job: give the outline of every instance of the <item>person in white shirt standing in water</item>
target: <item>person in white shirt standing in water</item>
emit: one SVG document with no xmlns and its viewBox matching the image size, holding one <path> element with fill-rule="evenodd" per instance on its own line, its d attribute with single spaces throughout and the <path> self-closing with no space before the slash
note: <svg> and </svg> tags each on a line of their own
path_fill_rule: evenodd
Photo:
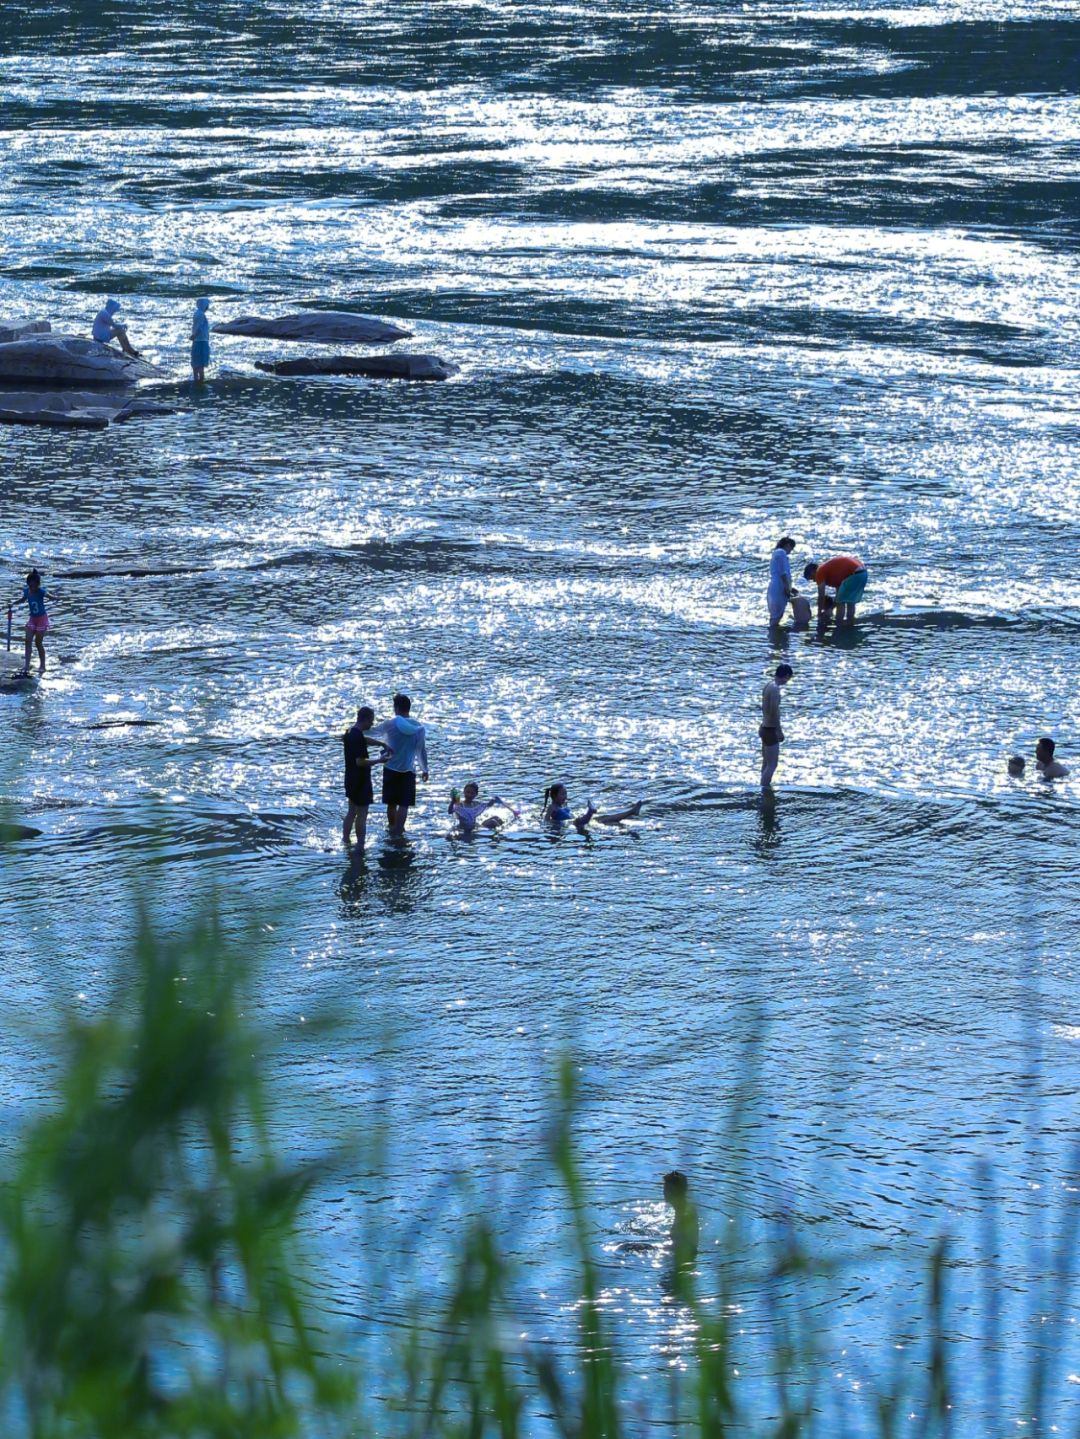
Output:
<svg viewBox="0 0 1080 1439">
<path fill-rule="evenodd" d="M 778 541 L 772 554 L 770 566 L 770 580 L 767 592 L 767 602 L 769 613 L 770 626 L 778 625 L 784 614 L 792 595 L 792 581 L 790 556 L 795 548 L 795 542 L 791 537 L 785 536 Z"/>
<path fill-rule="evenodd" d="M 785 738 L 780 722 L 781 688 L 793 677 L 793 669 L 788 663 L 780 663 L 775 672 L 775 677 L 764 686 L 762 693 L 762 721 L 759 732 L 762 748 L 761 787 L 763 791 L 769 789 L 778 764 L 780 745 Z"/>
<path fill-rule="evenodd" d="M 401 835 L 406 827 L 408 809 L 416 803 L 416 764 L 420 762 L 422 779 L 426 783 L 428 779 L 428 761 L 426 751 L 426 731 L 423 725 L 410 718 L 411 700 L 406 694 L 396 694 L 393 700 L 394 718 L 370 730 L 370 737 L 384 743 L 391 753 L 383 768 L 382 801 L 387 807 L 388 826 L 393 834 Z"/>
</svg>

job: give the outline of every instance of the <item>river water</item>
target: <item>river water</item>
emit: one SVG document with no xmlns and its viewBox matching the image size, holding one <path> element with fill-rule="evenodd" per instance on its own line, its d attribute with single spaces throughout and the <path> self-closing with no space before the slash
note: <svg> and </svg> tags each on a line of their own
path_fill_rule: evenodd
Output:
<svg viewBox="0 0 1080 1439">
<path fill-rule="evenodd" d="M 1007 1427 L 1016 1426 L 1023 1365 L 1052 1332 L 1054 1415 L 1072 1415 L 1075 1305 L 1047 1305 L 1039 1289 L 1071 1169 L 1080 1020 L 1076 988 L 1076 779 L 1046 787 L 1033 776 L 1034 739 L 1049 732 L 1069 763 L 1080 725 L 1076 690 L 1080 282 L 1080 26 L 1073 3 L 500 5 L 234 4 L 5 5 L 0 44 L 0 319 L 41 317 L 83 333 L 109 293 L 185 413 L 94 433 L 12 428 L 0 433 L 0 554 L 10 590 L 33 560 L 53 592 L 50 671 L 34 691 L 0 696 L 4 794 L 40 839 L 4 856 L 4 1009 L 14 1016 L 101 991 L 152 853 L 158 901 L 173 916 L 215 884 L 231 917 L 272 916 L 280 939 L 262 975 L 259 1010 L 283 1040 L 276 1069 L 289 1144 L 319 1147 L 318 1110 L 362 1125 L 377 1111 L 394 1133 L 380 1176 L 344 1181 L 314 1208 L 321 1306 L 347 1334 L 403 1312 L 406 1281 L 371 1292 L 361 1238 L 372 1218 L 427 1232 L 409 1280 L 434 1291 L 461 1212 L 499 1209 L 541 1331 L 562 1332 L 567 1291 L 554 1260 L 562 1203 L 539 1157 L 554 1061 L 569 1046 L 582 1070 L 581 1148 L 608 1306 L 648 1401 L 681 1351 L 658 1252 L 619 1251 L 627 1235 L 663 1238 L 658 1176 L 677 1163 L 691 1174 L 708 1250 L 740 1202 L 759 1236 L 790 1219 L 851 1264 L 814 1313 L 826 1399 L 850 1410 L 911 1344 L 930 1244 L 953 1233 L 972 1305 L 993 1256 L 1002 1266 Z M 315 306 L 404 321 L 418 348 L 461 366 L 448 384 L 274 379 L 252 362 L 297 352 L 274 342 L 215 338 L 209 386 L 185 383 L 191 302 L 206 292 L 214 318 Z M 428 727 L 432 777 L 401 847 L 374 825 L 366 859 L 342 851 L 340 734 L 359 701 L 385 714 L 400 687 Z M 854 549 L 872 569 L 856 627 L 847 635 L 768 634 L 764 600 L 771 546 L 790 531 L 804 561 Z M 776 803 L 762 807 L 755 789 L 759 690 L 781 656 L 793 664 Z M 584 838 L 541 829 L 541 793 L 562 777 L 576 806 L 649 800 L 640 821 Z M 473 777 L 523 810 L 502 836 L 448 841 L 447 791 Z M 48 1047 L 25 1035 L 9 1044 L 1 1078 L 9 1137 L 54 1072 Z M 983 1320 L 963 1307 L 949 1332 L 962 1368 L 973 1365 Z M 984 1244 L 979 1162 L 994 1165 L 1002 1232 Z M 761 1066 L 761 1092 L 732 1133 L 730 1108 L 750 1063 Z M 973 1379 L 963 1390 L 964 1432 L 979 1432 L 992 1397 Z M 332 1040 L 304 1038 L 309 1015 L 346 1013 Z M 748 1384 L 760 1308 L 747 1304 Z M 1029 756 L 1027 780 L 1006 777 L 1012 750 Z"/>
</svg>

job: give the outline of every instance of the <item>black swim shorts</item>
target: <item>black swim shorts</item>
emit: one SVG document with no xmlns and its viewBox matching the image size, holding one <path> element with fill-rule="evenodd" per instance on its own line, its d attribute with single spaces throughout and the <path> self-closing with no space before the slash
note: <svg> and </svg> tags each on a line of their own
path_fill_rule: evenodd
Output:
<svg viewBox="0 0 1080 1439">
<path fill-rule="evenodd" d="M 405 806 L 414 806 L 416 801 L 416 777 L 414 771 L 400 772 L 384 766 L 382 788 L 382 803 L 386 805 Z"/>
<path fill-rule="evenodd" d="M 370 768 L 365 769 L 354 774 L 346 776 L 345 792 L 350 803 L 360 806 L 369 806 L 375 803 Z"/>
<path fill-rule="evenodd" d="M 758 732 L 763 746 L 767 747 L 777 745 L 780 743 L 778 728 L 771 726 L 761 725 Z"/>
</svg>

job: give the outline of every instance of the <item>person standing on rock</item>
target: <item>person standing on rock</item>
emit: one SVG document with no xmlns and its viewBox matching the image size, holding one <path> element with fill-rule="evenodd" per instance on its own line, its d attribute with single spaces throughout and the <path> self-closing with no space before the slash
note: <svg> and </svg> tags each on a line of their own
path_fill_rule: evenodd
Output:
<svg viewBox="0 0 1080 1439">
<path fill-rule="evenodd" d="M 51 627 L 46 609 L 46 600 L 52 597 L 43 587 L 39 571 L 35 566 L 27 576 L 22 598 L 29 606 L 29 618 L 25 627 L 25 656 L 23 674 L 29 675 L 33 647 L 36 642 L 39 656 L 39 670 L 43 674 L 47 666 L 44 645 L 44 637 Z"/>
<path fill-rule="evenodd" d="M 198 384 L 205 384 L 205 370 L 210 358 L 210 330 L 207 312 L 210 302 L 209 297 L 200 297 L 196 302 L 196 308 L 193 318 L 191 334 L 191 363 L 194 382 Z"/>
<path fill-rule="evenodd" d="M 117 300 L 109 298 L 93 322 L 92 336 L 95 341 L 107 344 L 114 338 L 118 340 L 122 351 L 132 358 L 140 358 L 139 352 L 134 349 L 127 337 L 126 326 L 113 318 L 121 307 Z"/>
</svg>

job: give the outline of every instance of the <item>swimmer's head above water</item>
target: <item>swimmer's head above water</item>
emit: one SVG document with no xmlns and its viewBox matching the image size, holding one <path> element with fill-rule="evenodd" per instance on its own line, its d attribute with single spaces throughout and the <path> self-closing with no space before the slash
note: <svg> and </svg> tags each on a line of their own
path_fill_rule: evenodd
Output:
<svg viewBox="0 0 1080 1439">
<path fill-rule="evenodd" d="M 688 1182 L 686 1174 L 676 1169 L 663 1175 L 664 1197 L 665 1201 L 673 1205 L 684 1203 L 688 1192 Z"/>
<path fill-rule="evenodd" d="M 1009 758 L 1007 766 L 1009 775 L 1013 777 L 1019 777 L 1023 775 L 1025 767 L 1025 760 L 1023 756 L 1019 755 L 1014 755 Z"/>
<path fill-rule="evenodd" d="M 464 787 L 463 794 L 465 803 L 471 805 L 475 803 L 479 794 L 479 786 L 473 782 L 469 782 Z"/>
</svg>

